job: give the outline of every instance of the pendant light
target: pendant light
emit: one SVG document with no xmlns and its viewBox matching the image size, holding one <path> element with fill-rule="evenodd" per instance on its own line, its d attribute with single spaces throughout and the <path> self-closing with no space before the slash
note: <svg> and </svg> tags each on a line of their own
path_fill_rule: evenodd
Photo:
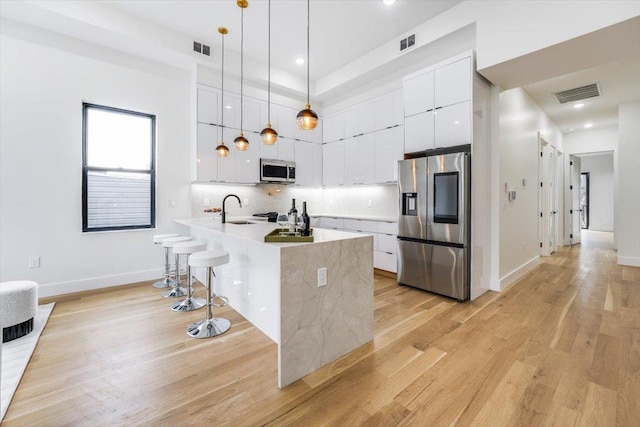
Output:
<svg viewBox="0 0 640 427">
<path fill-rule="evenodd" d="M 317 114 L 311 109 L 310 102 L 309 63 L 309 30 L 310 0 L 307 0 L 307 102 L 304 109 L 297 114 L 296 122 L 299 129 L 306 130 L 310 130 L 315 128 L 317 124 L 318 118 Z"/>
<path fill-rule="evenodd" d="M 221 86 L 221 92 L 222 122 L 221 131 L 222 133 L 221 142 L 216 148 L 217 156 L 223 158 L 228 157 L 229 153 L 229 149 L 224 142 L 224 112 L 225 108 L 224 101 L 224 37 L 228 32 L 227 28 L 223 27 L 219 27 L 217 31 L 221 34 L 222 42 L 222 51 Z"/>
<path fill-rule="evenodd" d="M 244 0 L 237 0 L 237 4 L 241 9 L 241 87 L 240 108 L 241 112 L 240 129 L 240 135 L 234 139 L 234 145 L 236 150 L 241 151 L 246 151 L 249 147 L 249 141 L 244 137 L 243 132 L 243 56 L 243 52 L 244 24 L 244 10 L 248 5 L 248 1 Z"/>
<path fill-rule="evenodd" d="M 270 30 L 271 18 L 271 0 L 269 0 L 268 7 L 268 122 L 266 126 L 260 133 L 262 140 L 263 144 L 272 145 L 276 143 L 278 136 L 277 132 L 271 127 L 270 116 L 270 91 L 271 83 L 270 79 L 271 73 L 270 50 L 271 28 Z"/>
</svg>

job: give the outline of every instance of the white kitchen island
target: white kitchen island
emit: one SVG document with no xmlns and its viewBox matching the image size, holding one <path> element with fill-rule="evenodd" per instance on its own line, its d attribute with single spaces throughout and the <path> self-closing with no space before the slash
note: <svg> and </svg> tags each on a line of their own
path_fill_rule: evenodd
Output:
<svg viewBox="0 0 640 427">
<path fill-rule="evenodd" d="M 175 221 L 188 229 L 183 232 L 198 240 L 206 241 L 209 249 L 221 249 L 230 253 L 230 263 L 216 268 L 215 292 L 228 298 L 233 308 L 278 344 L 278 387 L 282 388 L 366 343 L 373 339 L 373 238 L 369 235 L 315 228 L 313 243 L 264 243 L 264 236 L 278 227 L 275 223 L 260 222 L 239 225 L 230 223 L 222 224 L 219 218 L 198 218 Z M 327 267 L 327 286 L 318 287 L 318 268 Z M 192 272 L 199 280 L 204 281 L 204 270 Z"/>
</svg>

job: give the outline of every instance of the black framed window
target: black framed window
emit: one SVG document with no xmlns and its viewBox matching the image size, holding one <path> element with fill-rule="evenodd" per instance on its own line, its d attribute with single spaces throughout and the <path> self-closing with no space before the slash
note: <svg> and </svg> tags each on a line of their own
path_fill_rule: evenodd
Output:
<svg viewBox="0 0 640 427">
<path fill-rule="evenodd" d="M 83 103 L 83 153 L 82 196 L 83 232 L 150 228 L 155 227 L 155 115 L 148 114 L 92 104 Z"/>
</svg>

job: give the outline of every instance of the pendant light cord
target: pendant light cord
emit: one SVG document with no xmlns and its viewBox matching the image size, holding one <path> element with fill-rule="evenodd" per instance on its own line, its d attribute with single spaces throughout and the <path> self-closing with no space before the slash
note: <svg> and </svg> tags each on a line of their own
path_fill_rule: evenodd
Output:
<svg viewBox="0 0 640 427">
<path fill-rule="evenodd" d="M 222 109 L 221 116 L 221 123 L 223 131 L 221 132 L 223 133 L 222 138 L 222 142 L 224 139 L 224 112 L 225 108 L 224 101 L 224 34 L 221 34 L 222 40 L 222 61 L 221 84 L 222 88 L 221 89 L 221 104 Z"/>
<path fill-rule="evenodd" d="M 269 126 L 271 125 L 270 116 L 270 102 L 271 96 L 270 98 L 271 78 L 271 52 L 270 48 L 271 34 L 271 0 L 269 0 L 268 7 L 268 122 Z"/>
<path fill-rule="evenodd" d="M 307 104 L 310 104 L 310 74 L 309 70 L 310 68 L 309 61 L 310 31 L 309 29 L 310 25 L 310 0 L 307 0 L 307 36 Z"/>
<path fill-rule="evenodd" d="M 243 132 L 243 69 L 244 69 L 243 65 L 243 61 L 244 55 L 243 56 L 244 45 L 243 41 L 244 37 L 244 8 L 241 8 L 241 107 L 241 121 L 240 125 L 241 135 Z"/>
</svg>

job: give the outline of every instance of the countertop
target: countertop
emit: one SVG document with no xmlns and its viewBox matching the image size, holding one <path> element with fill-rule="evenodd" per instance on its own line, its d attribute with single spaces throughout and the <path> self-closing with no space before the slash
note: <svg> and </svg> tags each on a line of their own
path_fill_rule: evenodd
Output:
<svg viewBox="0 0 640 427">
<path fill-rule="evenodd" d="M 272 223 L 250 217 L 227 217 L 227 223 L 223 224 L 218 216 L 211 218 L 191 218 L 174 220 L 176 223 L 188 226 L 197 227 L 245 240 L 262 243 L 266 245 L 280 247 L 287 247 L 342 240 L 361 238 L 363 234 L 343 231 L 315 228 L 313 233 L 315 242 L 286 243 L 268 243 L 264 242 L 264 236 L 279 227 L 276 223 Z M 233 224 L 229 222 L 238 220 L 247 220 L 253 222 L 250 224 Z"/>
</svg>

